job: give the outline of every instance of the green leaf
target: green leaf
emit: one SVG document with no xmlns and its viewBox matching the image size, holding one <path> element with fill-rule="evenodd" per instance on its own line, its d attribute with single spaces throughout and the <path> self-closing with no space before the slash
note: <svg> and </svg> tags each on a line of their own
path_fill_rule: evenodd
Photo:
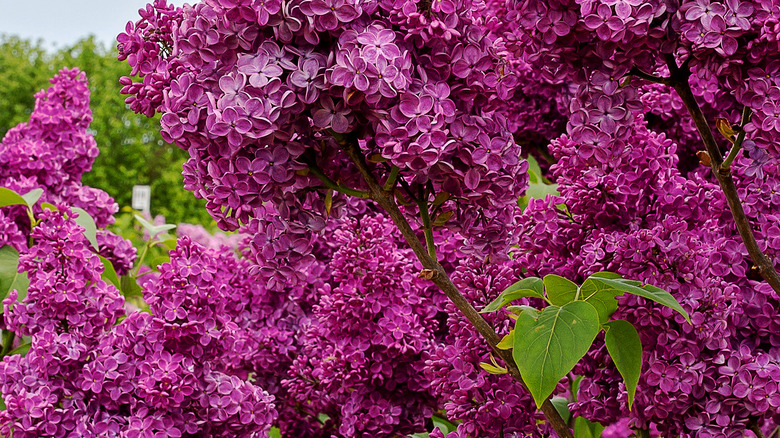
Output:
<svg viewBox="0 0 780 438">
<path fill-rule="evenodd" d="M 592 422 L 583 417 L 577 417 L 575 420 L 574 434 L 575 438 L 601 438 L 604 428 L 601 424 Z"/>
<path fill-rule="evenodd" d="M 13 205 L 23 205 L 28 206 L 27 202 L 24 198 L 14 191 L 4 187 L 0 187 L 0 207 L 3 207 Z"/>
<path fill-rule="evenodd" d="M 458 427 L 456 425 L 444 418 L 435 415 L 431 417 L 431 419 L 434 427 L 441 430 L 445 436 L 450 432 L 455 431 Z"/>
<path fill-rule="evenodd" d="M 508 350 L 512 348 L 514 344 L 514 330 L 511 330 L 508 334 L 503 337 L 496 347 L 503 350 Z"/>
<path fill-rule="evenodd" d="M 599 314 L 599 318 L 601 323 L 607 322 L 618 307 L 618 303 L 615 296 L 622 295 L 622 292 L 616 290 L 610 286 L 595 282 L 590 278 L 585 280 L 580 288 L 580 293 L 581 299 L 593 305 Z"/>
<path fill-rule="evenodd" d="M 141 216 L 136 214 L 135 217 L 139 222 L 149 233 L 151 238 L 160 233 L 176 228 L 176 225 L 171 224 L 155 225 L 146 220 Z"/>
<path fill-rule="evenodd" d="M 333 195 L 333 190 L 329 188 L 326 192 L 325 203 L 326 215 L 330 217 L 332 207 Z"/>
<path fill-rule="evenodd" d="M 434 227 L 435 226 L 442 226 L 446 224 L 453 215 L 455 211 L 445 211 L 441 213 L 440 213 L 433 222 Z"/>
<path fill-rule="evenodd" d="M 104 267 L 104 271 L 101 277 L 108 282 L 118 288 L 121 288 L 121 282 L 115 270 L 111 261 L 100 255 L 98 255 Z"/>
<path fill-rule="evenodd" d="M 30 207 L 34 206 L 43 194 L 43 189 L 37 188 L 21 196 L 25 200 L 27 205 Z"/>
<path fill-rule="evenodd" d="M 178 240 L 175 238 L 172 238 L 159 242 L 169 250 L 174 250 L 177 248 Z"/>
<path fill-rule="evenodd" d="M 574 301 L 579 287 L 573 282 L 563 277 L 553 274 L 549 274 L 544 277 L 543 281 L 547 296 L 547 297 L 551 303 L 557 306 L 562 306 Z"/>
<path fill-rule="evenodd" d="M 529 173 L 529 177 L 530 179 L 532 172 L 535 179 L 536 179 L 536 176 L 541 176 L 542 172 L 541 168 L 538 162 L 534 156 L 529 154 L 526 159 L 528 163 L 529 167 L 528 169 Z M 531 182 L 536 182 L 535 180 Z"/>
<path fill-rule="evenodd" d="M 479 364 L 482 369 L 491 374 L 498 375 L 507 374 L 508 370 L 506 368 L 500 367 L 495 366 L 487 363 L 482 362 Z"/>
<path fill-rule="evenodd" d="M 619 291 L 633 294 L 656 302 L 673 309 L 682 315 L 690 325 L 692 323 L 687 312 L 682 308 L 677 300 L 669 293 L 657 287 L 650 285 L 642 285 L 637 281 L 624 279 L 597 277 L 592 276 L 588 279 L 598 284 L 610 287 Z"/>
<path fill-rule="evenodd" d="M 557 184 L 550 184 L 542 175 L 541 169 L 538 163 L 534 157 L 529 155 L 527 159 L 529 166 L 528 174 L 529 178 L 529 186 L 524 196 L 518 199 L 518 204 L 523 211 L 527 206 L 531 198 L 539 199 L 543 199 L 548 195 L 559 195 Z"/>
<path fill-rule="evenodd" d="M 515 327 L 515 338 L 513 357 L 538 408 L 552 394 L 558 383 L 588 351 L 600 329 L 597 312 L 588 302 L 577 301 L 561 306 L 547 306 L 536 319 L 532 312 L 525 312 L 518 317 Z"/>
<path fill-rule="evenodd" d="M 42 202 L 41 204 L 41 208 L 44 209 L 48 209 L 52 211 L 58 211 L 58 208 L 52 204 L 46 202 Z"/>
<path fill-rule="evenodd" d="M 634 326 L 626 320 L 615 320 L 603 324 L 606 332 L 605 337 L 605 342 L 608 352 L 612 358 L 613 362 L 623 378 L 628 394 L 628 406 L 630 411 L 632 406 L 641 370 L 642 362 L 642 345 L 638 334 Z"/>
<path fill-rule="evenodd" d="M 434 200 L 432 204 L 433 206 L 437 206 L 441 205 L 449 199 L 451 195 L 447 192 L 441 191 L 443 192 L 438 193 Z"/>
<path fill-rule="evenodd" d="M 607 271 L 602 271 L 594 273 L 589 277 L 605 278 L 612 279 L 620 279 L 622 278 L 620 274 L 615 273 Z"/>
<path fill-rule="evenodd" d="M 564 422 L 568 423 L 571 417 L 571 413 L 568 407 L 568 403 L 569 403 L 567 399 L 563 397 L 551 397 L 551 403 L 555 408 L 558 412 L 564 421 Z"/>
<path fill-rule="evenodd" d="M 531 297 L 544 299 L 543 291 L 544 287 L 542 280 L 536 277 L 530 277 L 521 280 L 513 284 L 500 293 L 498 297 L 482 309 L 480 313 L 485 313 L 494 312 L 514 300 L 525 297 Z"/>
<path fill-rule="evenodd" d="M 8 297 L 10 291 L 16 289 L 19 293 L 19 299 L 22 299 L 26 294 L 29 283 L 26 273 L 21 273 L 17 272 L 19 263 L 19 253 L 10 245 L 0 247 L 0 301 Z M 4 312 L 1 306 L 0 308 L 0 313 Z"/>
<path fill-rule="evenodd" d="M 271 438 L 281 438 L 281 436 L 280 429 L 276 427 L 272 427 L 269 431 L 268 433 L 268 437 Z"/>
<path fill-rule="evenodd" d="M 27 342 L 25 343 L 20 345 L 14 349 L 9 352 L 8 355 L 20 355 L 25 356 L 28 352 L 31 346 L 31 342 Z"/>
<path fill-rule="evenodd" d="M 92 245 L 95 250 L 99 250 L 99 246 L 96 237 L 97 228 L 93 218 L 84 210 L 80 208 L 74 207 L 71 210 L 79 215 L 73 220 L 85 229 L 84 235 L 87 239 Z"/>
<path fill-rule="evenodd" d="M 122 294 L 126 297 L 142 297 L 142 288 L 138 284 L 135 278 L 131 276 L 123 276 L 120 280 Z"/>
</svg>

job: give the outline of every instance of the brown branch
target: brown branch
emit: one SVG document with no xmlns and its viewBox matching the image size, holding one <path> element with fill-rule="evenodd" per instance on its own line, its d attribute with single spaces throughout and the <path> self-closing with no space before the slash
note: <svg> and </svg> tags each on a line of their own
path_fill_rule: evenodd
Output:
<svg viewBox="0 0 780 438">
<path fill-rule="evenodd" d="M 748 424 L 748 429 L 752 431 L 755 434 L 757 438 L 764 438 L 764 436 L 755 418 L 751 418 Z"/>
<path fill-rule="evenodd" d="M 384 190 L 369 169 L 364 156 L 353 141 L 341 144 L 345 152 L 357 167 L 368 186 L 371 198 L 381 206 L 387 213 L 401 232 L 404 238 L 425 269 L 433 271 L 432 280 L 446 295 L 484 338 L 493 350 L 505 363 L 510 375 L 525 387 L 523 380 L 509 350 L 502 350 L 496 347 L 501 339 L 486 320 L 476 310 L 467 299 L 463 296 L 437 261 L 430 256 L 405 217 L 396 204 L 392 193 Z M 569 428 L 548 398 L 542 405 L 541 409 L 547 420 L 561 438 L 574 438 Z"/>
<path fill-rule="evenodd" d="M 710 166 L 727 200 L 738 231 L 754 264 L 761 275 L 773 289 L 778 296 L 780 296 L 780 279 L 772 261 L 760 250 L 751 226 L 742 206 L 733 178 L 730 167 L 722 167 L 723 161 L 723 156 L 717 144 L 712 131 L 705 117 L 692 92 L 689 82 L 690 72 L 686 62 L 682 67 L 678 67 L 673 56 L 669 54 L 666 58 L 671 73 L 670 84 L 675 90 L 687 108 L 703 141 L 710 158 Z"/>
<path fill-rule="evenodd" d="M 670 78 L 665 77 L 661 77 L 653 75 L 642 70 L 635 66 L 627 73 L 631 76 L 635 76 L 650 82 L 661 84 L 669 85 Z"/>
</svg>

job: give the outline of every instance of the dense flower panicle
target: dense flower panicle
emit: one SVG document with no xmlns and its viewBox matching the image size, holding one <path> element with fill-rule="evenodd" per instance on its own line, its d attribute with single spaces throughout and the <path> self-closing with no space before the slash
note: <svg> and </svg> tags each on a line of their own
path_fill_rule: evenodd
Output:
<svg viewBox="0 0 780 438">
<path fill-rule="evenodd" d="M 554 272 L 579 281 L 595 271 L 608 270 L 664 288 L 672 293 L 689 312 L 694 325 L 689 325 L 669 309 L 658 307 L 642 299 L 628 296 L 621 298 L 621 309 L 616 316 L 629 320 L 638 327 L 644 348 L 644 367 L 632 412 L 627 412 L 625 389 L 601 342 L 574 371 L 584 376 L 573 412 L 607 424 L 616 422 L 623 416 L 629 416 L 632 425 L 643 427 L 656 426 L 663 435 L 702 436 L 741 436 L 751 419 L 774 419 L 780 414 L 780 397 L 769 376 L 779 372 L 774 304 L 777 299 L 769 287 L 748 279 L 749 259 L 731 218 L 726 201 L 716 184 L 693 172 L 686 178 L 679 174 L 675 144 L 648 129 L 641 117 L 630 128 L 631 142 L 622 147 L 600 148 L 584 155 L 581 147 L 565 135 L 552 142 L 552 152 L 559 161 L 552 168 L 562 196 L 531 202 L 521 221 L 524 231 L 516 261 L 536 276 Z M 771 258 L 780 254 L 774 217 L 780 200 L 770 194 L 780 178 L 775 165 L 766 166 L 763 182 L 741 177 L 749 168 L 749 158 L 740 158 L 734 167 L 739 189 L 743 194 L 767 190 L 768 196 L 745 197 L 746 210 L 756 225 L 757 238 Z M 565 204 L 565 212 L 555 205 Z"/>
<path fill-rule="evenodd" d="M 474 239 L 477 251 L 502 251 L 501 244 L 487 247 L 479 241 L 510 238 L 495 231 L 513 219 L 510 209 L 527 185 L 525 162 L 511 132 L 527 128 L 545 134 L 562 126 L 557 107 L 548 101 L 560 85 L 541 92 L 520 85 L 521 79 L 532 75 L 529 65 L 511 61 L 500 39 L 480 26 L 490 12 L 481 2 L 463 1 L 437 4 L 424 14 L 417 10 L 424 3 L 303 0 L 239 4 L 210 1 L 176 9 L 160 0 L 143 11 L 141 21 L 130 23 L 119 39 L 120 59 L 126 59 L 144 81 L 122 80 L 131 108 L 143 114 L 162 113 L 162 134 L 166 139 L 189 151 L 191 158 L 185 167 L 185 187 L 207 200 L 207 207 L 223 229 L 234 229 L 266 214 L 263 202 L 273 201 L 286 221 L 302 220 L 284 215 L 288 208 L 311 207 L 312 202 L 302 200 L 312 188 L 321 188 L 323 183 L 306 168 L 321 167 L 332 180 L 358 188 L 365 187 L 340 149 L 346 140 L 385 164 L 374 167 L 383 173 L 394 165 L 414 188 L 430 184 L 434 193 L 447 192 L 452 196 L 441 209 L 456 213 L 447 225 Z M 516 113 L 504 103 L 513 100 L 534 102 Z M 539 125 L 537 115 L 550 120 Z M 327 217 L 326 211 L 315 211 L 316 216 Z"/>
<path fill-rule="evenodd" d="M 207 248 L 214 249 L 218 249 L 224 245 L 230 248 L 237 248 L 245 236 L 239 233 L 231 234 L 226 234 L 218 231 L 213 233 L 209 232 L 206 228 L 201 225 L 181 223 L 177 225 L 176 232 L 179 237 L 186 236 Z"/>
<path fill-rule="evenodd" d="M 32 233 L 34 244 L 20 259 L 20 270 L 25 271 L 30 281 L 26 296 L 17 303 L 18 294 L 15 289 L 4 301 L 5 326 L 20 336 L 31 336 L 31 347 L 26 357 L 8 356 L 0 365 L 0 390 L 8 408 L 0 414 L 0 430 L 7 435 L 12 429 L 14 435 L 23 437 L 44 436 L 66 436 L 73 430 L 75 418 L 85 414 L 76 405 L 81 402 L 76 385 L 82 368 L 105 331 L 109 330 L 124 313 L 123 300 L 117 289 L 99 278 L 104 267 L 83 234 L 83 228 L 74 222 L 75 215 L 64 205 L 58 205 L 59 211 L 46 210 L 40 214 L 40 224 L 35 227 Z"/>
<path fill-rule="evenodd" d="M 579 143 L 588 143 L 594 131 L 604 133 L 601 143 L 626 141 L 626 129 L 637 110 L 633 82 L 629 87 L 624 77 L 639 70 L 661 76 L 669 76 L 668 54 L 691 71 L 689 82 L 695 95 L 704 105 L 705 112 L 710 118 L 726 116 L 731 123 L 738 123 L 741 107 L 748 107 L 754 115 L 746 127 L 751 145 L 757 150 L 752 155 L 756 175 L 767 161 L 766 156 L 778 156 L 776 137 L 780 132 L 776 126 L 780 78 L 780 64 L 769 54 L 777 50 L 777 16 L 780 6 L 771 1 L 747 0 L 722 1 L 688 0 L 674 5 L 661 1 L 641 2 L 625 1 L 543 2 L 536 0 L 510 0 L 505 3 L 507 19 L 496 29 L 507 40 L 507 47 L 542 70 L 549 79 L 573 78 L 578 85 L 577 97 L 572 102 L 569 129 L 573 139 Z M 669 121 L 670 113 L 662 114 L 656 106 L 649 111 L 668 121 L 663 126 L 678 131 L 682 148 L 686 149 L 692 130 L 688 121 Z M 666 102 L 680 108 L 676 95 Z M 521 26 L 509 26 L 514 22 L 519 22 Z"/>
<path fill-rule="evenodd" d="M 185 186 L 203 199 L 222 229 L 242 229 L 242 237 L 204 239 L 203 230 L 185 227 L 170 261 L 140 280 L 151 313 L 124 313 L 118 290 L 101 279 L 102 266 L 67 205 L 84 208 L 101 228 L 111 223 L 116 206 L 106 193 L 80 185 L 98 150 L 87 130 L 90 117 L 86 81 L 77 70 L 63 70 L 38 97 L 30 122 L 11 129 L 0 147 L 0 185 L 21 193 L 43 187 L 43 201 L 57 204 L 60 211 L 34 210 L 41 223 L 32 229 L 23 207 L 0 209 L 0 243 L 18 249 L 31 286 L 20 303 L 15 291 L 5 301 L 5 327 L 32 339 L 28 356 L 11 355 L 0 361 L 0 390 L 8 408 L 0 414 L 0 433 L 18 436 L 169 436 L 262 437 L 275 424 L 285 437 L 392 437 L 422 431 L 427 419 L 440 408 L 459 425 L 450 437 L 514 435 L 549 436 L 529 394 L 507 375 L 486 374 L 478 364 L 491 361 L 489 347 L 431 284 L 415 277 L 420 268 L 393 225 L 369 203 L 325 190 L 334 187 L 366 188 L 343 149 L 357 146 L 382 184 L 395 166 L 408 185 L 395 193 L 400 202 L 417 195 L 453 217 L 434 232 L 441 263 L 470 301 L 482 307 L 519 277 L 554 273 L 577 281 L 605 269 L 670 291 L 691 315 L 692 326 L 671 310 L 634 296 L 621 296 L 617 315 L 637 326 L 643 343 L 643 370 L 633 409 L 628 411 L 625 387 L 600 338 L 573 372 L 582 378 L 572 412 L 609 426 L 603 436 L 628 436 L 632 427 L 680 437 L 742 437 L 750 424 L 780 420 L 780 324 L 775 317 L 778 298 L 766 283 L 758 282 L 723 195 L 708 172 L 691 157 L 701 144 L 681 100 L 664 85 L 639 80 L 637 71 L 668 77 L 670 56 L 692 73 L 688 81 L 707 118 L 737 123 L 743 106 L 752 110 L 743 153 L 732 165 L 737 187 L 762 251 L 772 258 L 780 257 L 780 171 L 778 164 L 780 65 L 777 59 L 780 6 L 768 0 L 635 1 L 443 0 L 439 1 L 279 0 L 254 1 L 212 0 L 179 8 L 154 0 L 119 38 L 119 51 L 142 81 L 121 79 L 131 109 L 149 116 L 160 112 L 163 137 L 190 152 L 184 170 Z M 522 215 L 515 204 L 528 182 L 520 144 L 544 157 L 548 138 L 552 164 L 547 176 L 558 184 L 559 196 L 530 200 Z M 132 267 L 136 251 L 118 236 L 98 231 L 99 250 L 122 275 Z M 501 335 L 511 330 L 512 319 L 504 310 L 486 316 Z M 401 208 L 410 217 L 420 215 L 415 202 Z"/>
<path fill-rule="evenodd" d="M 342 218 L 329 234 L 334 252 L 328 266 L 331 270 L 331 280 L 318 290 L 319 299 L 313 309 L 311 320 L 303 329 L 301 336 L 301 348 L 284 383 L 293 399 L 307 411 L 327 414 L 334 423 L 335 433 L 342 437 L 395 436 L 419 431 L 438 405 L 423 374 L 423 354 L 435 346 L 443 295 L 414 276 L 419 270 L 411 261 L 411 251 L 398 246 L 399 233 L 388 218 L 378 215 L 365 214 L 360 220 Z"/>
<path fill-rule="evenodd" d="M 30 283 L 25 300 L 15 305 L 16 297 L 9 297 L 4 304 L 7 327 L 21 335 L 31 335 L 42 329 L 64 329 L 83 338 L 94 338 L 113 324 L 124 312 L 122 308 L 123 302 L 114 286 L 105 283 L 100 277 L 103 268 L 100 260 L 92 251 L 90 244 L 83 235 L 83 228 L 74 222 L 75 215 L 62 204 L 59 212 L 45 211 L 39 216 L 42 223 L 33 230 L 32 237 L 35 243 L 20 259 L 20 269 L 28 273 Z"/>
<path fill-rule="evenodd" d="M 97 230 L 96 237 L 99 247 L 99 253 L 111 262 L 116 272 L 119 276 L 123 276 L 129 273 L 135 263 L 137 252 L 130 241 L 107 230 Z"/>
<path fill-rule="evenodd" d="M 28 122 L 20 124 L 8 131 L 0 144 L 0 186 L 24 194 L 35 189 L 42 189 L 43 193 L 39 201 L 82 208 L 94 218 L 97 226 L 102 228 L 114 222 L 113 214 L 119 210 L 112 197 L 101 190 L 82 185 L 81 178 L 84 173 L 90 170 L 98 151 L 94 138 L 89 131 L 89 124 L 92 120 L 89 105 L 89 91 L 85 75 L 77 69 L 63 69 L 50 81 L 52 85 L 36 94 L 35 106 Z M 30 227 L 29 219 L 23 208 L 16 206 L 2 207 L 0 214 L 0 243 L 9 244 L 21 251 L 26 250 Z M 36 204 L 35 211 L 40 212 L 41 208 Z"/>
<path fill-rule="evenodd" d="M 94 138 L 87 131 L 91 118 L 91 112 L 89 108 L 89 92 L 85 75 L 76 69 L 71 70 L 63 69 L 58 75 L 51 79 L 52 87 L 36 94 L 36 102 L 29 121 L 9 130 L 3 140 L 3 147 L 0 153 L 0 161 L 4 165 L 0 171 L 0 178 L 25 176 L 34 178 L 43 186 L 55 191 L 68 182 L 80 182 L 82 174 L 90 170 L 98 151 Z"/>
<path fill-rule="evenodd" d="M 169 263 L 161 265 L 159 274 L 143 292 L 153 314 L 135 312 L 117 324 L 118 317 L 124 316 L 123 301 L 115 288 L 100 280 L 101 262 L 90 250 L 79 226 L 62 215 L 70 211 L 61 206 L 62 213 L 46 211 L 33 233 L 35 244 L 21 261 L 31 280 L 27 297 L 19 304 L 15 292 L 5 302 L 6 325 L 18 333 L 32 336 L 32 345 L 26 357 L 9 356 L 0 365 L 0 389 L 9 409 L 0 414 L 4 434 L 12 428 L 14 436 L 103 436 L 136 437 L 163 433 L 167 436 L 264 437 L 275 419 L 274 397 L 247 379 L 246 359 L 257 336 L 252 327 L 237 325 L 247 313 L 254 284 L 245 276 L 246 266 L 227 251 L 218 253 L 182 238 Z M 22 373 L 32 378 L 17 378 Z"/>
<path fill-rule="evenodd" d="M 550 431 L 536 423 L 543 418 L 536 408 L 530 394 L 509 375 L 494 375 L 484 372 L 479 364 L 483 362 L 490 363 L 491 350 L 467 320 L 457 310 L 450 302 L 447 306 L 448 320 L 445 342 L 435 346 L 427 352 L 425 372 L 433 393 L 443 401 L 443 409 L 451 419 L 461 421 L 449 437 L 516 435 L 539 437 L 549 436 Z M 514 281 L 521 272 L 508 261 L 487 264 L 483 259 L 471 256 L 462 260 L 453 274 L 453 281 L 470 301 L 478 308 L 487 304 Z M 487 316 L 489 323 L 502 335 L 509 332 L 513 323 L 504 310 Z"/>
</svg>

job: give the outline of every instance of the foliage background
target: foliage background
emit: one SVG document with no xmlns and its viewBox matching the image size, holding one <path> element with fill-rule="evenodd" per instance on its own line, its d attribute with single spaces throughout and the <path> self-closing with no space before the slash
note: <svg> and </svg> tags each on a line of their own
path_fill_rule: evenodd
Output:
<svg viewBox="0 0 780 438">
<path fill-rule="evenodd" d="M 120 208 L 130 206 L 132 186 L 139 184 L 150 185 L 152 190 L 151 214 L 162 214 L 170 224 L 183 222 L 207 225 L 214 224 L 205 207 L 205 201 L 197 199 L 183 188 L 181 172 L 183 163 L 188 157 L 186 152 L 163 141 L 159 133 L 159 116 L 147 118 L 126 109 L 118 78 L 129 74 L 130 67 L 125 63 L 119 62 L 114 48 L 109 49 L 91 36 L 52 53 L 44 48 L 41 41 L 35 42 L 13 36 L 2 35 L 0 39 L 0 139 L 12 127 L 29 119 L 34 105 L 34 94 L 49 85 L 48 79 L 63 67 L 77 67 L 86 73 L 89 81 L 93 119 L 91 126 L 100 151 L 91 172 L 84 173 L 83 184 L 104 190 L 114 197 Z"/>
</svg>

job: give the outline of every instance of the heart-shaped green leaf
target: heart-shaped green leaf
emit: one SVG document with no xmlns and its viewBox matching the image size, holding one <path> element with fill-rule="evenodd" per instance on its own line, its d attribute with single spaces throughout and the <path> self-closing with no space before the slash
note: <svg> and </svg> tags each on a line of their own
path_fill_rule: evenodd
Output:
<svg viewBox="0 0 780 438">
<path fill-rule="evenodd" d="M 138 284 L 136 278 L 129 276 L 123 276 L 120 280 L 121 286 L 120 290 L 123 295 L 128 298 L 135 297 L 142 297 L 142 288 Z"/>
<path fill-rule="evenodd" d="M 536 318 L 533 312 L 523 312 L 516 321 L 513 357 L 538 408 L 552 394 L 560 380 L 573 369 L 576 364 L 587 352 L 600 329 L 598 312 L 589 303 L 582 301 L 575 301 L 561 306 L 548 306 Z"/>
<path fill-rule="evenodd" d="M 602 433 L 605 428 L 604 426 L 600 424 L 595 422 L 591 422 L 583 417 L 576 417 L 575 421 L 574 434 L 574 438 L 601 438 Z"/>
<path fill-rule="evenodd" d="M 4 187 L 0 187 L 0 207 L 8 206 L 13 205 L 28 205 L 27 201 L 20 195 L 14 191 Z"/>
<path fill-rule="evenodd" d="M 628 394 L 628 406 L 630 411 L 632 406 L 641 370 L 642 362 L 642 347 L 640 338 L 634 326 L 626 320 L 615 320 L 603 324 L 605 329 L 605 342 L 608 352 L 612 358 L 613 362 L 623 378 Z"/>
<path fill-rule="evenodd" d="M 607 322 L 618 307 L 617 296 L 623 293 L 610 286 L 595 282 L 590 278 L 585 280 L 580 288 L 580 298 L 594 306 L 599 314 L 599 318 L 601 323 Z"/>
<path fill-rule="evenodd" d="M 558 306 L 562 306 L 571 302 L 574 301 L 577 295 L 578 287 L 575 283 L 563 277 L 553 274 L 549 274 L 544 277 L 543 281 L 547 296 L 547 297 L 552 304 Z"/>
<path fill-rule="evenodd" d="M 20 355 L 25 356 L 29 351 L 31 346 L 31 342 L 27 342 L 20 345 L 14 349 L 9 352 L 8 355 Z"/>
<path fill-rule="evenodd" d="M 591 280 L 602 287 L 610 287 L 621 292 L 630 293 L 656 302 L 673 309 L 682 315 L 690 325 L 691 321 L 689 315 L 680 305 L 678 301 L 669 293 L 657 287 L 650 285 L 642 285 L 637 281 L 618 278 L 591 277 L 587 280 Z"/>
<path fill-rule="evenodd" d="M 19 264 L 19 253 L 10 245 L 0 247 L 0 302 L 9 295 L 10 291 L 16 289 L 20 295 L 18 299 L 22 299 L 26 294 L 29 283 L 26 273 L 21 273 L 17 272 Z M 2 306 L 0 306 L 0 313 L 3 312 Z"/>
<path fill-rule="evenodd" d="M 43 190 L 39 188 L 33 190 L 21 196 L 26 202 L 26 204 L 30 207 L 34 206 L 43 194 Z"/>
<path fill-rule="evenodd" d="M 521 280 L 513 284 L 507 288 L 494 300 L 482 309 L 481 313 L 485 313 L 494 312 L 514 300 L 525 297 L 531 297 L 544 299 L 543 290 L 544 292 L 544 285 L 542 280 L 536 277 L 530 277 Z"/>
</svg>

